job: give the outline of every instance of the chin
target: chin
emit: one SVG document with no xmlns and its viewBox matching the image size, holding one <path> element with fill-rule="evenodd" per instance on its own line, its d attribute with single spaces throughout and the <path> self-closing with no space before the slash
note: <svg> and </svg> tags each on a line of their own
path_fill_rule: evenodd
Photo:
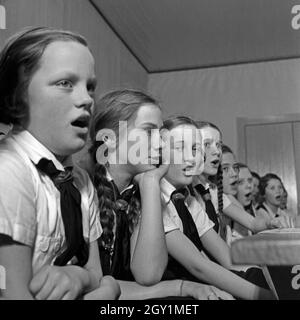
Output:
<svg viewBox="0 0 300 320">
<path fill-rule="evenodd" d="M 71 143 L 67 145 L 66 146 L 63 150 L 66 152 L 64 152 L 65 154 L 63 155 L 71 155 L 76 153 L 83 149 L 85 145 L 85 141 L 81 141 L 83 140 L 79 141 L 75 141 L 77 142 L 72 144 Z"/>
<path fill-rule="evenodd" d="M 133 166 L 136 166 L 138 173 L 140 173 L 152 170 L 156 168 L 156 166 L 155 165 L 147 164 L 140 164 L 136 165 Z"/>
<path fill-rule="evenodd" d="M 211 168 L 204 168 L 204 169 L 203 173 L 207 175 L 208 176 L 215 176 L 217 174 L 217 170 L 215 170 Z"/>
<path fill-rule="evenodd" d="M 233 190 L 230 188 L 225 190 L 224 188 L 224 193 L 227 194 L 231 194 L 229 195 L 236 196 L 237 194 L 237 190 Z"/>
<path fill-rule="evenodd" d="M 193 181 L 193 176 L 189 176 L 191 177 L 183 177 L 182 180 L 182 185 L 185 186 L 190 185 Z"/>
</svg>

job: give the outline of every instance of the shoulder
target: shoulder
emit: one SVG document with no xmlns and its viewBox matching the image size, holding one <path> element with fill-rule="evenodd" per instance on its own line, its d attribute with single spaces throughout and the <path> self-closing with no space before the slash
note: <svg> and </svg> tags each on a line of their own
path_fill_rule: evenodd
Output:
<svg viewBox="0 0 300 320">
<path fill-rule="evenodd" d="M 21 183 L 32 183 L 33 181 L 31 171 L 31 169 L 28 164 L 16 150 L 5 140 L 0 143 L 0 183 L 7 185 L 8 184 L 13 183 L 17 181 Z"/>
<path fill-rule="evenodd" d="M 269 217 L 269 214 L 265 207 L 261 205 L 259 205 L 255 211 L 255 216 L 260 216 Z"/>
</svg>

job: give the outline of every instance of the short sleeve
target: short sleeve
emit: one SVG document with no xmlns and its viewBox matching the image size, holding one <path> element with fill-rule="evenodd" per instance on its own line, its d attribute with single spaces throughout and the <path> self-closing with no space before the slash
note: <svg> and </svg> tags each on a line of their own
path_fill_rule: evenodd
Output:
<svg viewBox="0 0 300 320">
<path fill-rule="evenodd" d="M 256 217 L 258 217 L 266 219 L 270 219 L 270 216 L 267 211 L 262 208 L 258 208 L 260 209 L 257 209 L 255 213 Z"/>
<path fill-rule="evenodd" d="M 199 203 L 194 197 L 191 197 L 191 202 L 189 206 L 190 208 L 190 212 L 192 213 L 194 221 L 198 231 L 199 237 L 203 236 L 206 232 L 214 227 L 214 223 L 210 220 L 207 214 L 200 204 Z"/>
<path fill-rule="evenodd" d="M 35 239 L 37 220 L 36 216 L 35 191 L 33 177 L 31 170 L 17 153 L 10 150 L 1 148 L 0 151 L 0 227 L 0 233 L 11 237 L 13 240 L 29 246 L 33 246 Z"/>
<path fill-rule="evenodd" d="M 165 233 L 168 233 L 175 230 L 180 229 L 178 225 L 176 223 L 173 217 L 170 206 L 171 206 L 170 201 L 168 204 L 163 201 L 165 200 L 162 200 L 162 204 L 163 220 L 164 229 Z"/>
<path fill-rule="evenodd" d="M 90 191 L 91 189 L 90 196 L 89 208 L 90 216 L 90 235 L 89 239 L 91 243 L 92 242 L 96 240 L 100 237 L 102 233 L 102 229 L 100 221 L 100 217 L 99 204 L 97 194 L 94 187 L 90 180 Z"/>
<path fill-rule="evenodd" d="M 211 199 L 212 202 L 215 208 L 216 212 L 218 212 L 218 206 L 219 208 L 218 201 L 218 189 L 216 188 L 212 188 L 214 189 L 210 189 Z M 223 193 L 223 210 L 227 208 L 231 203 L 231 201 L 227 195 Z"/>
<path fill-rule="evenodd" d="M 232 202 L 231 201 L 227 195 L 223 193 L 223 210 L 227 208 Z"/>
</svg>

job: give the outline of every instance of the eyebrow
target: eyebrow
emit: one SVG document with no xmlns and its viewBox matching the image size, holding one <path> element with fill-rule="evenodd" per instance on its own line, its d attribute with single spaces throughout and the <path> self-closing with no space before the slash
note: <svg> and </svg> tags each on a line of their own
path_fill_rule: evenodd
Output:
<svg viewBox="0 0 300 320">
<path fill-rule="evenodd" d="M 69 78 L 78 79 L 80 78 L 77 73 L 66 69 L 67 70 L 61 70 L 51 76 L 55 77 L 53 78 Z M 97 84 L 97 78 L 95 76 L 91 76 L 93 77 L 87 79 L 87 83 L 91 83 L 95 85 Z"/>
<path fill-rule="evenodd" d="M 147 123 L 142 123 L 141 126 L 143 128 L 150 128 L 153 129 L 151 128 L 156 129 L 159 127 L 155 124 L 150 122 L 145 122 Z"/>
</svg>

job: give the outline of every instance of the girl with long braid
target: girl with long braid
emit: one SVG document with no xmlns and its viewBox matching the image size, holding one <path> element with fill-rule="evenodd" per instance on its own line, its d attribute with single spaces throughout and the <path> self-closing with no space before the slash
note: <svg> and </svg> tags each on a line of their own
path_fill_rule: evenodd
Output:
<svg viewBox="0 0 300 320">
<path fill-rule="evenodd" d="M 99 200 L 100 217 L 103 230 L 99 243 L 102 268 L 105 275 L 113 275 L 118 281 L 121 288 L 121 294 L 120 299 L 140 299 L 189 296 L 198 299 L 216 299 L 221 296 L 224 300 L 229 297 L 217 289 L 207 285 L 182 280 L 160 281 L 166 266 L 168 258 L 162 218 L 160 191 L 160 181 L 168 169 L 168 165 L 164 164 L 157 167 L 159 155 L 159 129 L 162 125 L 161 110 L 157 102 L 149 96 L 141 92 L 132 90 L 117 90 L 104 95 L 99 101 L 92 121 L 91 132 L 92 147 L 90 148 L 91 162 L 90 172 L 93 176 Z M 140 160 L 135 162 L 130 151 L 135 147 L 130 139 L 135 133 L 139 133 L 141 150 L 144 145 L 149 147 L 143 150 L 145 154 L 140 153 Z M 170 232 L 177 227 L 170 224 Z"/>
</svg>

